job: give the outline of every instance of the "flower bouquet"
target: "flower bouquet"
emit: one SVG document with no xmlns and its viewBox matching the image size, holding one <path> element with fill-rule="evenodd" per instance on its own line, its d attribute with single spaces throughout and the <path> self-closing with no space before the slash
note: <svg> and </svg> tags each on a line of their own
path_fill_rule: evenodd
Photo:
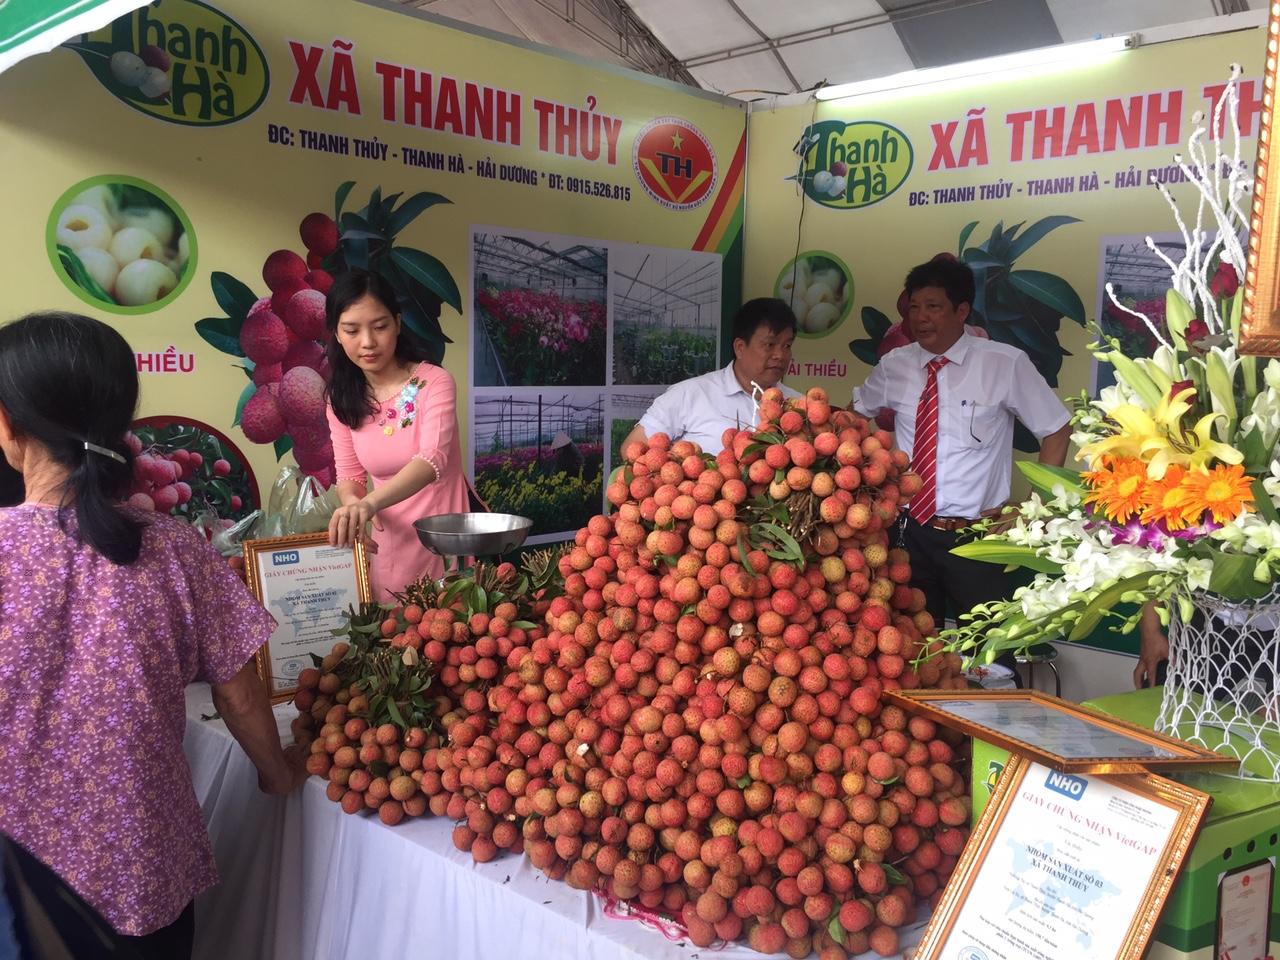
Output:
<svg viewBox="0 0 1280 960">
<path fill-rule="evenodd" d="M 1220 140 L 1210 144 L 1203 116 L 1197 115 L 1185 155 L 1174 158 L 1198 193 L 1190 226 L 1164 184 L 1156 185 L 1170 205 L 1186 241 L 1184 258 L 1176 263 L 1148 238 L 1148 246 L 1169 266 L 1173 285 L 1156 319 L 1117 299 L 1108 284 L 1112 311 L 1141 326 L 1156 346 L 1150 357 L 1130 357 L 1118 339 L 1100 328 L 1094 354 L 1115 367 L 1116 385 L 1074 401 L 1073 438 L 1086 469 L 1079 472 L 1032 463 L 1018 463 L 1034 492 L 1012 515 L 978 526 L 979 538 L 956 548 L 956 554 L 1034 571 L 1034 579 L 1008 600 L 982 605 L 961 616 L 958 627 L 942 635 L 949 648 L 981 662 L 1049 640 L 1083 640 L 1110 616 L 1125 631 L 1136 626 L 1142 604 L 1153 603 L 1167 623 L 1172 612 L 1176 628 L 1207 621 L 1197 610 L 1198 598 L 1235 605 L 1241 623 L 1264 597 L 1280 606 L 1280 460 L 1280 361 L 1238 354 L 1243 291 L 1240 284 L 1246 260 L 1241 240 L 1253 178 L 1239 154 L 1237 66 L 1232 79 L 1212 118 L 1217 130 L 1225 109 L 1235 136 L 1234 152 L 1226 155 Z M 1277 712 L 1275 669 L 1251 673 L 1254 710 Z M 1170 661 L 1185 668 L 1190 657 L 1174 651 Z"/>
</svg>

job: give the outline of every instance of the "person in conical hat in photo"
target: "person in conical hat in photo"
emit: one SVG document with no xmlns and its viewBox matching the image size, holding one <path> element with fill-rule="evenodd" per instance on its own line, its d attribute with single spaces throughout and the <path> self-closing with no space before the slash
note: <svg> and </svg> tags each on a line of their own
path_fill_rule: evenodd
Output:
<svg viewBox="0 0 1280 960">
<path fill-rule="evenodd" d="M 551 442 L 551 449 L 553 453 L 552 468 L 555 472 L 571 474 L 580 473 L 583 467 L 583 458 L 581 453 L 565 431 L 558 431 Z"/>
</svg>

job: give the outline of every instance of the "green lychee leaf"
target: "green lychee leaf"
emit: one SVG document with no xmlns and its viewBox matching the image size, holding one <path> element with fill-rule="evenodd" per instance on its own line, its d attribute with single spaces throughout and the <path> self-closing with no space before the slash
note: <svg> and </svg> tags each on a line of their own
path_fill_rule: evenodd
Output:
<svg viewBox="0 0 1280 960">
<path fill-rule="evenodd" d="M 429 254 L 412 248 L 396 247 L 390 251 L 391 260 L 403 271 L 461 314 L 461 297 L 455 281 L 443 263 Z"/>
<path fill-rule="evenodd" d="M 751 785 L 752 781 L 750 777 L 745 775 L 736 780 L 736 784 L 739 789 L 744 789 Z"/>
<path fill-rule="evenodd" d="M 236 406 L 232 426 L 240 426 L 243 411 L 248 401 L 257 392 L 257 385 L 251 381 L 243 389 Z"/>
<path fill-rule="evenodd" d="M 881 864 L 887 880 L 893 885 L 901 885 L 907 882 L 906 876 L 892 864 L 886 862 Z"/>
<path fill-rule="evenodd" d="M 429 360 L 438 364 L 443 358 L 446 343 L 450 342 L 441 329 L 437 319 L 431 317 L 413 296 L 408 296 L 401 301 L 403 323 L 429 347 Z M 398 275 L 389 278 L 393 286 L 400 290 L 404 287 Z M 389 264 L 384 263 L 379 271 L 385 276 L 395 268 Z"/>
<path fill-rule="evenodd" d="M 280 460 L 287 453 L 293 449 L 293 441 L 291 437 L 286 436 L 276 440 L 273 446 L 277 460 Z"/>
<path fill-rule="evenodd" d="M 337 189 L 335 193 L 335 210 L 334 217 L 335 221 L 340 220 L 343 207 L 348 196 L 355 185 L 355 181 L 344 181 Z"/>
<path fill-rule="evenodd" d="M 420 192 L 408 198 L 390 215 L 387 225 L 387 234 L 393 238 L 426 210 L 439 203 L 452 204 L 450 200 L 439 194 L 427 192 Z"/>
<path fill-rule="evenodd" d="M 837 915 L 832 917 L 827 924 L 827 931 L 830 937 L 843 947 L 845 940 L 845 931 L 840 923 Z"/>
<path fill-rule="evenodd" d="M 215 299 L 231 320 L 242 321 L 258 299 L 247 285 L 225 272 L 215 271 L 211 276 L 211 286 Z"/>
<path fill-rule="evenodd" d="M 892 326 L 890 319 L 882 312 L 874 307 L 868 305 L 862 308 L 861 315 L 863 325 L 870 336 L 873 343 L 878 343 L 885 335 Z"/>
<path fill-rule="evenodd" d="M 239 334 L 243 320 L 236 320 L 229 317 L 206 318 L 196 322 L 195 328 L 198 335 L 217 350 L 235 357 L 245 357 L 239 341 Z"/>
<path fill-rule="evenodd" d="M 879 361 L 875 343 L 869 339 L 858 339 L 849 342 L 850 353 L 869 366 L 877 366 Z"/>
<path fill-rule="evenodd" d="M 76 252 L 64 244 L 58 244 L 57 249 L 62 266 L 72 281 L 96 299 L 109 304 L 116 304 L 115 300 L 105 289 L 101 287 L 89 272 Z"/>
</svg>

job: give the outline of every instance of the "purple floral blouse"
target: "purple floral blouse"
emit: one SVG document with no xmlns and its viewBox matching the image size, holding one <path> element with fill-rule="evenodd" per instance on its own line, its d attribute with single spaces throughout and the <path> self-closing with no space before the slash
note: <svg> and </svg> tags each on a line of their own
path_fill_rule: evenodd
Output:
<svg viewBox="0 0 1280 960">
<path fill-rule="evenodd" d="M 271 635 L 275 622 L 196 530 L 170 517 L 157 517 L 145 530 L 137 563 L 119 567 L 74 538 L 75 515 L 65 512 L 62 530 L 55 507 L 24 505 L 0 510 L 0 768 L 6 772 L 0 795 L 0 830 L 54 870 L 121 933 L 140 936 L 171 924 L 197 894 L 218 882 L 212 851 L 183 751 L 185 716 L 184 686 L 193 681 L 227 682 Z"/>
</svg>

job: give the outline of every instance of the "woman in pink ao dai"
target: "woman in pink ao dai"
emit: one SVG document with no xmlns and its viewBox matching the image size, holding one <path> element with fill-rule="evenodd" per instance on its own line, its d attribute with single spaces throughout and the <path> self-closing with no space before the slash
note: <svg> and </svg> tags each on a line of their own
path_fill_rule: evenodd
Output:
<svg viewBox="0 0 1280 960">
<path fill-rule="evenodd" d="M 385 601 L 425 574 L 438 578 L 443 574 L 443 559 L 423 548 L 413 528 L 414 521 L 429 516 L 470 510 L 469 486 L 463 474 L 454 379 L 442 368 L 426 361 L 426 347 L 403 327 L 394 290 L 381 275 L 354 269 L 336 278 L 327 298 L 328 356 L 332 371 L 327 412 L 335 458 L 338 492 L 342 504 L 330 521 L 330 541 L 336 545 L 352 544 L 372 522 L 371 582 L 375 601 Z"/>
</svg>

